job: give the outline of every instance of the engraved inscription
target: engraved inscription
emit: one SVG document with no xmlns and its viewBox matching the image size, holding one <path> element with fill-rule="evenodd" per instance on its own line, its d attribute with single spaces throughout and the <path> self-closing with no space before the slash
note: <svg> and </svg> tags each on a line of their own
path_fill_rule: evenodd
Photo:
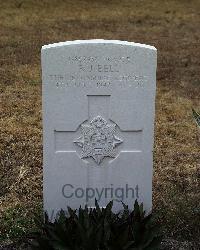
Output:
<svg viewBox="0 0 200 250">
<path fill-rule="evenodd" d="M 92 65 L 85 65 L 81 64 L 79 65 L 79 69 L 80 71 L 91 72 L 104 72 L 102 73 L 111 72 L 119 72 L 119 70 L 116 65 L 110 65 L 106 64 L 102 65 L 100 64 L 96 65 L 90 64 Z"/>
<path fill-rule="evenodd" d="M 81 56 L 73 55 L 75 56 L 68 57 L 67 60 L 68 61 L 71 63 L 77 63 L 75 62 L 86 63 L 96 62 L 101 59 L 100 58 L 96 56 Z M 106 62 L 119 63 L 124 63 L 128 64 L 132 63 L 133 60 L 134 62 L 134 58 L 129 56 L 106 56 L 106 57 L 102 59 Z"/>
<path fill-rule="evenodd" d="M 115 158 L 117 154 L 116 147 L 123 142 L 122 139 L 118 138 L 115 134 L 116 130 L 116 124 L 112 123 L 113 124 L 108 124 L 108 123 L 105 119 L 100 116 L 96 116 L 89 124 L 83 124 L 81 125 L 81 129 L 82 135 L 73 142 L 75 143 L 82 148 L 81 155 L 80 154 L 81 159 L 84 158 L 92 157 L 97 164 L 99 165 L 105 157 L 108 157 Z"/>
<path fill-rule="evenodd" d="M 130 71 L 130 74 L 126 68 L 131 67 L 132 70 L 132 65 L 135 61 L 135 58 L 132 56 L 101 56 L 103 57 L 95 56 L 83 56 L 74 55 L 67 57 L 66 66 L 66 73 L 62 74 L 58 74 L 56 73 L 49 76 L 48 82 L 54 83 L 57 88 L 113 88 L 118 87 L 123 89 L 134 88 L 143 88 L 147 83 L 147 76 L 137 74 L 136 72 Z M 72 68 L 72 69 L 68 75 L 68 68 Z M 126 69 L 126 73 L 124 73 L 124 66 Z"/>
<path fill-rule="evenodd" d="M 122 75 L 116 76 L 112 75 L 108 76 L 104 75 L 83 75 L 85 76 L 79 75 L 49 75 L 49 81 L 52 82 L 56 83 L 56 87 L 62 88 L 66 88 L 77 87 L 82 88 L 103 87 L 116 87 L 125 88 L 138 87 L 143 88 L 145 83 L 147 83 L 147 77 L 145 76 L 131 75 Z"/>
</svg>

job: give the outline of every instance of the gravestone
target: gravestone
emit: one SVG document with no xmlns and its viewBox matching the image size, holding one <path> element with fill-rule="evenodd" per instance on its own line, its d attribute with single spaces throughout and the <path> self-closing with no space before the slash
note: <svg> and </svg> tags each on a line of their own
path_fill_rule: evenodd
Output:
<svg viewBox="0 0 200 250">
<path fill-rule="evenodd" d="M 95 205 L 95 197 L 103 208 L 110 200 L 114 200 L 113 211 L 119 211 L 122 207 L 121 200 L 132 209 L 135 199 L 144 204 L 145 211 L 150 212 L 152 205 L 152 169 L 153 161 L 152 157 L 154 130 L 154 114 L 156 82 L 156 67 L 157 59 L 155 47 L 125 41 L 89 40 L 50 44 L 42 47 L 43 112 L 43 178 L 44 208 L 49 214 L 54 216 L 61 208 L 65 210 L 67 206 L 78 208 L 87 204 L 90 208 Z"/>
</svg>

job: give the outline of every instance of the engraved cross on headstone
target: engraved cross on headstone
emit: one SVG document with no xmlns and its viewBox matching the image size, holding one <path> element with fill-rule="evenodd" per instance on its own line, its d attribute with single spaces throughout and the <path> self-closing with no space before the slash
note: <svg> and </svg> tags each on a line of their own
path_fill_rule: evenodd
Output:
<svg viewBox="0 0 200 250">
<path fill-rule="evenodd" d="M 114 159 L 122 152 L 141 152 L 141 139 L 142 129 L 133 131 L 122 131 L 118 125 L 113 121 L 110 120 L 110 95 L 87 95 L 88 101 L 88 119 L 85 121 L 72 131 L 67 130 L 67 128 L 58 129 L 57 127 L 55 130 L 55 151 L 64 153 L 65 152 L 77 153 L 77 154 L 86 164 L 90 162 L 101 166 L 104 161 L 109 161 Z"/>
</svg>

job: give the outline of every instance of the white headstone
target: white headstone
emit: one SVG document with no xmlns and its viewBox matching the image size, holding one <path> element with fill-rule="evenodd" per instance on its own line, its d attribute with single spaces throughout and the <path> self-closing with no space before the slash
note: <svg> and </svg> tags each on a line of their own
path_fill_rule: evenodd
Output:
<svg viewBox="0 0 200 250">
<path fill-rule="evenodd" d="M 122 207 L 121 200 L 132 209 L 135 199 L 143 203 L 147 213 L 152 209 L 152 168 L 153 162 L 152 157 L 154 130 L 154 114 L 156 82 L 156 66 L 157 62 L 156 49 L 151 46 L 122 41 L 92 40 L 59 43 L 48 45 L 42 47 L 43 108 L 43 143 L 44 181 L 43 186 L 44 190 L 44 208 L 50 215 L 55 214 L 61 209 L 68 207 L 77 208 L 86 204 L 91 208 L 95 205 L 95 197 L 103 208 L 110 200 L 114 200 L 114 210 L 119 211 Z"/>
</svg>

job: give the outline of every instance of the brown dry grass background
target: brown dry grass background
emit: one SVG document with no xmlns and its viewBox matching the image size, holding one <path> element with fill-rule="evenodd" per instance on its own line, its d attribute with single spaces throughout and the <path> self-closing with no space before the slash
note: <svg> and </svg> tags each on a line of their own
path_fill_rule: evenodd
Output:
<svg viewBox="0 0 200 250">
<path fill-rule="evenodd" d="M 42 201 L 42 134 L 41 111 L 41 83 L 40 50 L 42 45 L 67 40 L 100 38 L 107 39 L 116 39 L 132 41 L 154 45 L 158 50 L 157 92 L 155 134 L 154 175 L 153 183 L 154 209 L 160 216 L 160 220 L 167 231 L 167 235 L 176 238 L 197 240 L 200 235 L 200 192 L 200 142 L 200 132 L 193 120 L 191 111 L 192 107 L 200 111 L 200 0 L 173 0 L 169 1 L 156 0 L 152 1 L 144 0 L 17 0 L 0 1 L 0 144 L 0 215 L 1 219 L 0 228 L 0 238 L 4 240 L 22 235 L 32 226 L 29 214 L 40 206 Z"/>
</svg>

